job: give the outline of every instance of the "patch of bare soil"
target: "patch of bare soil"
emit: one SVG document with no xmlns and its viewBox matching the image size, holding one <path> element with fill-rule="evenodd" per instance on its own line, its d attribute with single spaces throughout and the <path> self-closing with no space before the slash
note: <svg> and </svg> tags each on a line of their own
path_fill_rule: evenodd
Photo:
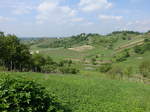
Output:
<svg viewBox="0 0 150 112">
<path fill-rule="evenodd" d="M 80 52 L 93 49 L 93 46 L 88 45 L 84 45 L 82 46 L 71 48 L 69 48 L 67 49 L 71 50 L 75 51 Z"/>
</svg>

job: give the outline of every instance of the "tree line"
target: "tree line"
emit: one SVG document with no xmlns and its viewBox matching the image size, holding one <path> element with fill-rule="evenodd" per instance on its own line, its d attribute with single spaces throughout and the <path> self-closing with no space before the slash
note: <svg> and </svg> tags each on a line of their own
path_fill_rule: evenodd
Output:
<svg viewBox="0 0 150 112">
<path fill-rule="evenodd" d="M 45 57 L 39 54 L 31 54 L 30 52 L 30 48 L 26 45 L 20 42 L 20 38 L 19 40 L 15 35 L 9 35 L 11 34 L 6 35 L 2 32 L 0 32 L 0 65 L 5 67 L 8 71 L 12 71 L 13 70 L 22 72 L 22 71 L 26 72 L 30 71 L 34 72 L 55 73 L 59 72 L 64 73 L 71 73 L 75 74 L 79 72 L 79 70 L 74 67 L 74 63 L 70 60 L 63 60 L 59 62 L 55 62 L 51 57 Z"/>
</svg>

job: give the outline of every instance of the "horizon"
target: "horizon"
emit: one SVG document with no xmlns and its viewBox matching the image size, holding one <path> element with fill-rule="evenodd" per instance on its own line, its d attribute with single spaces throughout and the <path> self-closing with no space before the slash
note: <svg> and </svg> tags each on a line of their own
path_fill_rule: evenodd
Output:
<svg viewBox="0 0 150 112">
<path fill-rule="evenodd" d="M 19 37 L 25 37 L 29 38 L 30 37 L 66 37 L 83 33 L 89 34 L 88 33 L 108 34 L 114 31 L 118 31 L 127 30 L 132 31 L 145 32 L 150 29 L 150 16 L 149 12 L 150 8 L 149 6 L 150 2 L 149 0 L 127 0 L 125 1 L 119 0 L 73 0 L 75 1 L 69 0 L 21 0 L 23 1 L 16 0 L 7 0 L 3 1 L 0 1 L 0 30 L 7 33 L 16 35 Z"/>
<path fill-rule="evenodd" d="M 105 36 L 113 33 L 114 32 L 118 32 L 129 31 L 133 31 L 131 30 L 119 30 L 121 31 L 117 30 L 119 31 L 113 31 L 109 33 L 104 34 L 96 33 L 85 33 L 83 32 L 79 34 L 72 35 L 66 36 L 61 36 L 63 37 L 59 36 L 60 37 L 52 36 L 47 37 L 49 36 L 42 36 L 36 37 L 37 36 L 32 36 L 24 37 L 26 36 L 19 37 L 16 35 L 18 38 L 40 38 L 38 39 L 43 38 L 67 38 L 73 36 L 81 35 L 82 34 L 87 34 L 85 35 L 92 34 L 96 34 Z M 145 32 L 134 31 L 132 32 L 137 32 L 143 34 L 149 32 L 150 30 L 148 30 Z M 4 33 L 5 35 L 5 32 Z M 8 34 L 9 34 L 9 33 L 8 32 Z M 7 35 L 7 34 L 6 33 L 6 35 Z M 15 35 L 15 34 L 14 33 L 14 35 Z"/>
<path fill-rule="evenodd" d="M 126 31 L 124 32 L 128 31 L 131 32 L 129 31 L 133 32 L 137 32 L 143 34 L 149 32 L 150 32 L 150 30 L 148 30 L 144 32 L 135 31 L 131 30 L 120 30 L 116 31 L 116 30 L 105 34 L 95 33 L 84 33 L 84 32 L 77 34 L 65 36 L 58 36 L 60 37 L 52 36 L 29 36 L 25 37 L 27 36 L 22 36 L 20 37 L 14 34 L 12 34 L 1 31 L 0 32 L 2 32 L 6 35 L 10 35 L 8 34 L 13 35 L 14 35 L 18 37 L 19 38 L 66 38 L 79 35 L 84 34 L 88 35 L 89 34 L 96 34 L 104 36 L 111 34 L 114 32 L 122 32 Z"/>
</svg>

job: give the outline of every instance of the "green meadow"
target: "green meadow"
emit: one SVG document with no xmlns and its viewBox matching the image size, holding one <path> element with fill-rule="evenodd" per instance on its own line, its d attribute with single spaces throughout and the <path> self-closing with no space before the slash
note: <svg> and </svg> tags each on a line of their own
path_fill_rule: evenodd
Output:
<svg viewBox="0 0 150 112">
<path fill-rule="evenodd" d="M 150 95 L 149 97 L 150 91 L 150 86 L 145 84 L 126 81 L 109 79 L 100 74 L 91 74 L 93 73 L 78 75 L 73 75 L 51 74 L 29 73 L 23 73 L 8 72 L 4 73 L 0 73 L 2 75 L 6 74 L 11 77 L 21 79 L 33 80 L 37 82 L 43 86 L 49 91 L 47 92 L 53 93 L 57 96 L 58 96 L 60 102 L 65 105 L 69 105 L 69 106 L 73 112 L 149 112 L 150 110 Z"/>
</svg>

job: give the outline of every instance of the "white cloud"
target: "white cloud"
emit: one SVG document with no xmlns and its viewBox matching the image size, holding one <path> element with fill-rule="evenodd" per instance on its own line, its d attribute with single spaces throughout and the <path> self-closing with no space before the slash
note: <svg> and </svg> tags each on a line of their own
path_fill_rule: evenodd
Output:
<svg viewBox="0 0 150 112">
<path fill-rule="evenodd" d="M 7 17 L 0 16 L 0 22 L 7 22 L 11 20 L 13 20 Z"/>
<path fill-rule="evenodd" d="M 80 22 L 84 21 L 84 18 L 82 18 L 78 17 L 80 18 L 74 18 L 70 20 L 73 22 Z"/>
<path fill-rule="evenodd" d="M 87 22 L 87 25 L 94 25 L 94 23 L 92 22 Z"/>
<path fill-rule="evenodd" d="M 38 7 L 37 10 L 39 14 L 37 16 L 37 20 L 39 23 L 43 23 L 45 21 L 58 22 L 62 22 L 63 19 L 65 21 L 69 18 L 75 17 L 76 13 L 76 10 L 74 10 L 67 6 L 62 6 L 57 2 L 50 2 L 44 1 L 46 2 L 42 2 Z"/>
<path fill-rule="evenodd" d="M 104 20 L 114 20 L 119 21 L 123 19 L 123 17 L 121 16 L 116 16 L 104 15 L 99 15 L 99 19 Z"/>
<path fill-rule="evenodd" d="M 19 0 L 0 0 L 0 8 L 2 8 L 6 10 L 10 10 L 11 13 L 16 15 L 27 14 L 31 12 L 35 7 L 33 4 L 32 2 L 31 4 L 31 0 L 29 1 L 26 0 L 26 1 L 21 0 L 23 1 Z"/>
<path fill-rule="evenodd" d="M 112 3 L 110 2 L 107 1 L 109 0 L 80 0 L 79 7 L 80 7 L 82 11 L 89 12 L 101 9 L 105 9 L 110 8 L 112 7 Z"/>
<path fill-rule="evenodd" d="M 12 12 L 12 13 L 18 15 L 31 13 L 30 12 L 35 8 L 31 6 L 32 7 L 28 6 L 22 6 L 20 7 L 16 7 Z"/>
</svg>

